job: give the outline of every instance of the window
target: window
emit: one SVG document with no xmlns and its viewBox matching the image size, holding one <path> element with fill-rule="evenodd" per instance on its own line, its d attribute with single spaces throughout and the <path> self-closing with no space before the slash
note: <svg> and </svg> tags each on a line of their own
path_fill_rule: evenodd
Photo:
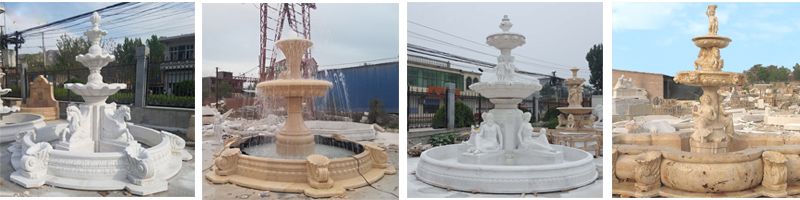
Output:
<svg viewBox="0 0 800 200">
<path fill-rule="evenodd" d="M 171 47 L 169 49 L 170 61 L 177 61 L 194 60 L 194 47 L 193 43 L 188 45 L 183 45 Z"/>
</svg>

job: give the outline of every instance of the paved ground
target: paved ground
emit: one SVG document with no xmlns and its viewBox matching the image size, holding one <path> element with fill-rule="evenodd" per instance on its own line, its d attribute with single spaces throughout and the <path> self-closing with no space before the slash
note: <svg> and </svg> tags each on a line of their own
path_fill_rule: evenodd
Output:
<svg viewBox="0 0 800 200">
<path fill-rule="evenodd" d="M 303 194 L 291 193 L 284 193 L 264 191 L 241 187 L 231 184 L 212 184 L 203 177 L 203 199 L 278 199 L 282 200 L 291 199 L 310 199 Z M 396 173 L 395 175 L 387 175 L 377 182 L 372 185 L 376 188 L 367 187 L 363 187 L 350 191 L 346 192 L 344 196 L 332 198 L 330 199 L 368 199 L 372 200 L 387 199 L 399 199 L 395 195 L 399 194 L 398 187 L 399 181 L 399 177 Z M 396 133 L 380 133 L 374 142 L 386 147 L 390 162 L 397 168 L 398 166 L 398 149 L 397 145 L 398 139 L 398 134 Z M 204 134 L 203 143 L 203 173 L 206 173 L 212 164 L 213 154 L 221 149 L 221 143 L 217 136 L 209 135 Z"/>
<path fill-rule="evenodd" d="M 118 197 L 133 196 L 125 190 L 115 191 L 94 191 L 76 190 L 54 187 L 48 185 L 38 188 L 26 189 L 14 183 L 10 180 L 10 175 L 13 171 L 10 160 L 11 154 L 8 149 L 12 142 L 9 142 L 0 144 L 0 197 L 9 196 L 52 197 L 101 197 L 105 196 L 112 197 Z M 183 161 L 182 170 L 174 177 L 169 180 L 169 189 L 166 191 L 148 196 L 159 197 L 190 197 L 194 196 L 194 179 L 195 167 L 194 160 Z M 193 146 L 185 149 L 193 156 L 195 155 Z M 48 122 L 48 124 L 57 123 L 65 123 L 62 121 Z"/>
<path fill-rule="evenodd" d="M 603 191 L 602 190 L 602 178 L 599 178 L 589 185 L 571 190 L 562 192 L 556 192 L 533 194 L 485 194 L 479 193 L 477 194 L 446 189 L 429 185 L 417 179 L 414 174 L 416 170 L 417 163 L 419 162 L 419 157 L 409 157 L 407 162 L 408 170 L 407 178 L 408 182 L 407 187 L 407 194 L 409 198 L 544 198 L 602 198 Z M 594 159 L 595 164 L 602 164 L 602 157 Z M 602 169 L 598 169 L 600 173 L 602 173 Z"/>
</svg>

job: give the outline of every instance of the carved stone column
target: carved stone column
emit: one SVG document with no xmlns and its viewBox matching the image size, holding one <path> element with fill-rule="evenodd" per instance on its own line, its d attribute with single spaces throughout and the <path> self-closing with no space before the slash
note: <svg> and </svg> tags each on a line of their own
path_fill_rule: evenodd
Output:
<svg viewBox="0 0 800 200">
<path fill-rule="evenodd" d="M 328 168 L 330 161 L 327 157 L 317 154 L 313 154 L 306 158 L 307 162 L 307 166 L 308 174 L 307 179 L 310 186 L 316 189 L 329 189 L 333 187 L 334 182 L 330 175 Z"/>
<path fill-rule="evenodd" d="M 657 151 L 647 151 L 649 152 L 642 153 L 637 156 L 635 160 L 636 164 L 634 171 L 635 187 L 637 193 L 647 193 L 660 188 L 661 184 L 660 172 L 661 158 L 661 153 Z"/>
<path fill-rule="evenodd" d="M 764 166 L 764 174 L 762 182 L 762 185 L 771 196 L 785 196 L 787 192 L 787 179 L 788 173 L 786 164 L 787 160 L 786 156 L 779 152 L 771 151 L 765 151 L 762 155 L 763 162 Z"/>
</svg>

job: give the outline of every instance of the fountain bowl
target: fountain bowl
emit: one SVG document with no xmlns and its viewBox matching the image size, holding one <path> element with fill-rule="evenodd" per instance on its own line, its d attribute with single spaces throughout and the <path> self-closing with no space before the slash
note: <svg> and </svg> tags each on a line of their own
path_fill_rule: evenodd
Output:
<svg viewBox="0 0 800 200">
<path fill-rule="evenodd" d="M 235 138 L 226 143 L 218 157 L 214 161 L 211 171 L 205 174 L 206 178 L 214 184 L 231 183 L 244 187 L 279 192 L 303 193 L 308 196 L 315 198 L 331 197 L 344 194 L 345 190 L 364 186 L 379 181 L 384 175 L 397 173 L 394 167 L 387 163 L 387 155 L 383 148 L 367 142 L 356 142 L 341 138 L 314 135 L 316 146 L 325 145 L 352 151 L 353 155 L 348 156 L 331 158 L 318 154 L 312 154 L 304 158 L 282 158 L 247 155 L 247 151 L 241 151 L 255 145 L 262 145 L 275 143 L 275 137 L 270 135 L 263 135 L 243 138 Z M 320 159 L 328 161 L 320 163 Z"/>
<path fill-rule="evenodd" d="M 732 72 L 716 71 L 709 71 L 696 70 L 692 71 L 682 71 L 676 74 L 674 78 L 675 82 L 688 85 L 695 86 L 715 86 L 717 87 L 735 85 L 741 85 L 745 83 L 746 79 L 743 74 L 736 73 Z"/>
<path fill-rule="evenodd" d="M 274 80 L 262 82 L 257 84 L 260 94 L 267 96 L 288 97 L 313 97 L 324 96 L 332 86 L 331 82 L 322 80 L 300 79 L 281 79 L 279 80 Z"/>
<path fill-rule="evenodd" d="M 728 45 L 731 41 L 731 39 L 727 37 L 716 35 L 703 35 L 705 36 L 700 36 L 692 38 L 692 40 L 697 47 L 704 48 L 710 48 L 714 47 L 719 48 L 724 48 L 728 46 Z"/>
<path fill-rule="evenodd" d="M 506 165 L 502 163 L 488 164 L 470 164 L 458 162 L 457 157 L 462 154 L 466 144 L 452 144 L 433 148 L 422 153 L 416 169 L 416 177 L 423 182 L 439 187 L 468 192 L 493 193 L 528 193 L 560 191 L 576 188 L 592 183 L 597 179 L 598 173 L 591 154 L 581 150 L 560 145 L 550 145 L 563 153 L 564 157 L 562 163 L 554 163 L 533 165 L 529 164 Z M 525 157 L 536 156 L 536 154 L 516 155 L 521 158 Z"/>
<path fill-rule="evenodd" d="M 109 84 L 103 83 L 97 84 L 66 83 L 64 87 L 80 96 L 82 96 L 87 104 L 101 103 L 105 103 L 106 99 L 110 96 L 116 93 L 120 90 L 128 88 L 126 84 L 117 83 Z"/>
<path fill-rule="evenodd" d="M 593 110 L 593 108 L 591 107 L 558 107 L 557 109 L 562 112 L 567 114 L 582 115 L 591 114 Z"/>
<path fill-rule="evenodd" d="M 535 92 L 540 90 L 542 86 L 536 83 L 512 82 L 481 82 L 470 85 L 469 88 L 479 93 L 483 96 L 490 99 L 522 99 L 526 98 Z"/>
<path fill-rule="evenodd" d="M 3 117 L 2 121 L 0 121 L 0 143 L 8 142 L 16 140 L 19 135 L 26 131 L 44 127 L 46 124 L 42 115 L 26 113 L 13 113 Z"/>
<path fill-rule="evenodd" d="M 499 49 L 510 49 L 515 48 L 521 46 L 525 44 L 525 36 L 520 34 L 512 33 L 498 33 L 490 35 L 486 39 L 488 45 L 493 46 Z"/>
<path fill-rule="evenodd" d="M 57 133 L 66 128 L 66 124 L 58 124 L 44 127 L 25 134 L 16 141 L 9 149 L 11 153 L 11 164 L 15 170 L 10 177 L 12 181 L 26 188 L 40 187 L 45 184 L 59 187 L 86 190 L 118 190 L 125 189 L 135 195 L 147 195 L 167 190 L 167 180 L 177 174 L 181 169 L 182 161 L 191 159 L 191 155 L 184 150 L 185 142 L 182 138 L 167 132 L 155 130 L 132 124 L 127 125 L 134 138 L 141 144 L 147 156 L 139 162 L 132 162 L 131 158 L 123 151 L 113 151 L 88 153 L 84 152 L 76 152 L 54 149 L 52 143 L 56 143 L 62 139 Z M 135 182 L 130 177 L 137 177 Z M 137 170 L 132 169 L 134 164 Z"/>
</svg>

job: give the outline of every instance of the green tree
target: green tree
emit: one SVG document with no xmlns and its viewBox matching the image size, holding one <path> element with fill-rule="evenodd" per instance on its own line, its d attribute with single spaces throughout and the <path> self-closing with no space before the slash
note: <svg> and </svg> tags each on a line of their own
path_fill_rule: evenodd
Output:
<svg viewBox="0 0 800 200">
<path fill-rule="evenodd" d="M 782 82 L 789 81 L 790 74 L 792 74 L 791 70 L 783 66 L 769 65 L 765 67 L 761 64 L 757 64 L 745 71 L 745 75 L 750 83 L 759 83 Z"/>
<path fill-rule="evenodd" d="M 149 59 L 152 62 L 159 63 L 163 61 L 164 61 L 165 54 L 165 50 L 166 46 L 162 43 L 160 41 L 157 36 L 158 35 L 152 35 L 149 39 L 145 40 L 147 45 L 150 50 L 150 54 Z"/>
<path fill-rule="evenodd" d="M 792 76 L 793 80 L 798 81 L 800 81 L 800 63 L 796 63 L 793 67 Z"/>
<path fill-rule="evenodd" d="M 603 57 L 602 50 L 603 46 L 601 42 L 601 44 L 597 44 L 592 46 L 592 47 L 587 54 L 586 59 L 591 73 L 589 82 L 597 93 L 602 93 L 603 85 L 603 61 Z"/>
<path fill-rule="evenodd" d="M 90 44 L 85 38 L 81 37 L 73 38 L 65 34 L 64 33 L 57 41 L 56 45 L 59 52 L 55 59 L 55 63 L 52 68 L 57 69 L 74 69 L 82 67 L 83 65 L 74 59 L 77 55 L 84 54 L 89 50 Z"/>
<path fill-rule="evenodd" d="M 41 71 L 43 66 L 44 66 L 41 53 L 37 54 L 22 54 L 19 59 L 20 63 L 24 63 L 27 64 L 28 70 L 31 71 Z"/>
<path fill-rule="evenodd" d="M 121 64 L 136 64 L 135 55 L 136 47 L 142 46 L 144 45 L 141 39 L 138 38 L 132 39 L 125 37 L 122 44 L 118 44 L 114 49 L 112 53 L 116 58 L 115 62 Z"/>
</svg>

